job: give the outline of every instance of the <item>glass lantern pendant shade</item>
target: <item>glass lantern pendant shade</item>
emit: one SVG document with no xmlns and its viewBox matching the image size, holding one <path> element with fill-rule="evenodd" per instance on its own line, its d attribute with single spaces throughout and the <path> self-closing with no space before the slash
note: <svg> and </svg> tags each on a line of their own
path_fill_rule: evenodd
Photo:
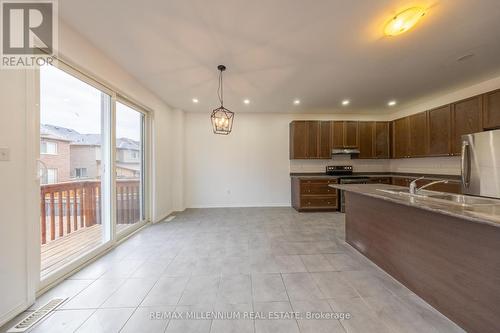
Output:
<svg viewBox="0 0 500 333">
<path fill-rule="evenodd" d="M 231 133 L 234 116 L 234 112 L 227 109 L 223 106 L 223 89 L 222 72 L 227 68 L 223 65 L 219 65 L 218 70 L 220 71 L 219 76 L 218 96 L 221 106 L 213 110 L 211 116 L 211 120 L 213 131 L 216 134 L 227 135 Z"/>
</svg>

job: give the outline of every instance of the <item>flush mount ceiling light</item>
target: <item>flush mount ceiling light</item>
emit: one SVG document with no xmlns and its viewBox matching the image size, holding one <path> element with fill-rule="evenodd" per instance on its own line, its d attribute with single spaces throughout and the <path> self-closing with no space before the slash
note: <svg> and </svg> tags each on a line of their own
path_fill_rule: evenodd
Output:
<svg viewBox="0 0 500 333">
<path fill-rule="evenodd" d="M 388 106 L 394 106 L 398 103 L 394 100 L 392 100 L 388 102 Z"/>
<path fill-rule="evenodd" d="M 346 106 L 350 104 L 350 100 L 346 99 L 347 100 L 343 100 L 342 103 L 343 106 Z"/>
<path fill-rule="evenodd" d="M 390 36 L 394 36 L 399 35 L 409 30 L 416 25 L 421 18 L 426 14 L 426 9 L 422 7 L 413 7 L 405 10 L 395 15 L 386 25 L 384 31 L 385 35 Z"/>
<path fill-rule="evenodd" d="M 250 105 L 250 100 L 249 99 L 245 99 L 244 98 L 243 103 L 248 105 L 249 103 Z"/>
<path fill-rule="evenodd" d="M 299 99 L 295 99 L 293 102 L 294 105 L 299 105 L 301 101 Z"/>
<path fill-rule="evenodd" d="M 192 102 L 196 104 L 197 103 L 200 101 L 196 98 L 194 98 L 193 97 Z"/>
<path fill-rule="evenodd" d="M 223 81 L 222 74 L 226 69 L 225 65 L 220 65 L 216 68 L 219 70 L 219 83 L 217 92 L 219 100 L 221 106 L 218 108 L 213 110 L 211 116 L 211 120 L 214 134 L 228 135 L 230 133 L 231 133 L 234 116 L 234 112 L 227 109 L 223 106 Z"/>
</svg>

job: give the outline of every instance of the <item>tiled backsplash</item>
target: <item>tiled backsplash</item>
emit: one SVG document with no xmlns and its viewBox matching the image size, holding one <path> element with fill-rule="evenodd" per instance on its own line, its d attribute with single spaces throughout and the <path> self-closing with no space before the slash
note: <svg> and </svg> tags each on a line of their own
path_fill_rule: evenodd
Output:
<svg viewBox="0 0 500 333">
<path fill-rule="evenodd" d="M 327 165 L 352 165 L 354 172 L 391 172 L 414 173 L 441 174 L 460 175 L 460 157 L 439 157 L 417 158 L 404 159 L 382 160 L 375 160 L 351 159 L 350 156 L 336 156 L 332 159 L 328 160 L 290 160 L 290 172 L 324 172 Z"/>
<path fill-rule="evenodd" d="M 460 175 L 461 172 L 460 167 L 460 157 L 428 157 L 424 158 L 397 159 L 391 160 L 391 172 L 414 173 L 444 174 L 449 175 Z"/>
<path fill-rule="evenodd" d="M 385 172 L 390 171 L 390 160 L 373 160 L 351 159 L 350 156 L 338 155 L 332 159 L 326 160 L 290 160 L 290 172 L 324 172 L 327 165 L 353 165 L 353 172 Z"/>
</svg>

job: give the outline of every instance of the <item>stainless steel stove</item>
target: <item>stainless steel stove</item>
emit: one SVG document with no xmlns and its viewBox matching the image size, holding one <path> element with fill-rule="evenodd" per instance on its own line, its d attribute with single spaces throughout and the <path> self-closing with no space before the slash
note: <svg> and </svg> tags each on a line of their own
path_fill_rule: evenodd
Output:
<svg viewBox="0 0 500 333">
<path fill-rule="evenodd" d="M 370 178 L 365 176 L 357 176 L 353 175 L 353 166 L 326 166 L 326 174 L 334 176 L 339 176 L 338 181 L 339 179 L 339 184 L 366 184 L 370 182 Z M 345 200 L 344 191 L 340 191 L 339 196 L 339 203 L 340 211 L 343 212 L 345 211 Z"/>
</svg>

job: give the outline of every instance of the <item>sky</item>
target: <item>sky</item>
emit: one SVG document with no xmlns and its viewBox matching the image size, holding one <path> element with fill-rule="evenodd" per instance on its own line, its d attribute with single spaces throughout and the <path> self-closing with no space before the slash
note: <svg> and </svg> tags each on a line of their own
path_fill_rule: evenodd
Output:
<svg viewBox="0 0 500 333">
<path fill-rule="evenodd" d="M 40 86 L 41 90 L 40 95 L 41 111 L 40 120 L 42 124 L 49 124 L 73 129 L 83 134 L 101 134 L 101 95 L 109 99 L 108 95 L 101 93 L 101 91 L 52 66 L 43 66 L 40 71 Z M 117 125 L 116 134 L 117 138 L 129 138 L 139 141 L 140 137 L 140 113 L 121 103 L 117 103 L 116 114 L 116 121 Z"/>
</svg>

